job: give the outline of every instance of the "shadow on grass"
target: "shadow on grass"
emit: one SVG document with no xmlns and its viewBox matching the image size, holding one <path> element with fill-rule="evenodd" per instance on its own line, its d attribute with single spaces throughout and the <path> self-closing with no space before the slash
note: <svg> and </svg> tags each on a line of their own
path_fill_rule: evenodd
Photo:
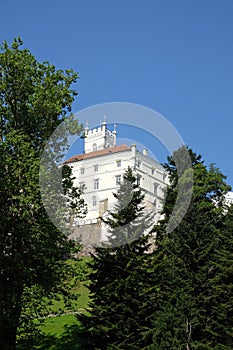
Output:
<svg viewBox="0 0 233 350">
<path fill-rule="evenodd" d="M 35 348 L 34 349 L 42 350 L 46 349 L 47 350 L 85 350 L 84 343 L 84 330 L 83 330 L 75 325 L 70 325 L 72 326 L 65 326 L 65 330 L 59 337 L 55 337 L 57 336 L 53 334 L 41 334 L 39 338 L 37 339 Z"/>
</svg>

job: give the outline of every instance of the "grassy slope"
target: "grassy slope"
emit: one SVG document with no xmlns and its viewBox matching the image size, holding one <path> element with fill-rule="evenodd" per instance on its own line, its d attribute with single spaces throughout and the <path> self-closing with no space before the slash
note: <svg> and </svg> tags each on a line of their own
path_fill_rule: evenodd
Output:
<svg viewBox="0 0 233 350">
<path fill-rule="evenodd" d="M 45 350 L 78 350 L 83 349 L 81 337 L 82 329 L 77 319 L 74 314 L 68 314 L 74 312 L 83 312 L 86 307 L 88 307 L 89 295 L 89 289 L 84 285 L 86 282 L 86 277 L 89 270 L 86 263 L 90 261 L 90 258 L 83 258 L 78 261 L 72 263 L 77 273 L 78 279 L 73 288 L 73 292 L 78 296 L 77 300 L 72 301 L 70 308 L 65 307 L 64 301 L 63 299 L 50 301 L 51 303 L 50 312 L 50 316 L 45 319 L 43 326 L 41 326 L 41 335 L 36 340 L 36 345 L 32 349 Z M 60 316 L 51 316 L 54 314 L 60 314 Z"/>
<path fill-rule="evenodd" d="M 37 345 L 34 349 L 43 350 L 78 350 L 83 349 L 82 340 L 82 330 L 79 323 L 74 315 L 65 315 L 46 319 L 46 321 L 43 327 L 41 336 L 37 341 Z"/>
</svg>

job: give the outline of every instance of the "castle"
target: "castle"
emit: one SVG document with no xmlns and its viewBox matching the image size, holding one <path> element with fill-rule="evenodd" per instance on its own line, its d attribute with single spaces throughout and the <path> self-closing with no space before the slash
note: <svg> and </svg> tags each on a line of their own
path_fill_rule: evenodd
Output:
<svg viewBox="0 0 233 350">
<path fill-rule="evenodd" d="M 134 144 L 130 146 L 123 144 L 117 146 L 117 133 L 115 129 L 111 132 L 108 128 L 105 120 L 99 127 L 92 129 L 85 128 L 84 147 L 84 153 L 76 155 L 68 159 L 65 163 L 72 167 L 72 171 L 75 178 L 74 185 L 78 185 L 82 186 L 84 192 L 83 196 L 88 209 L 88 212 L 84 220 L 77 219 L 73 238 L 80 240 L 84 244 L 94 244 L 106 238 L 106 229 L 101 222 L 100 218 L 107 214 L 109 210 L 112 211 L 116 200 L 112 192 L 116 192 L 125 172 L 128 167 L 132 168 L 137 178 L 137 181 L 141 188 L 145 196 L 145 205 L 148 210 L 153 210 L 155 214 L 155 219 L 159 219 L 161 211 L 164 193 L 164 189 L 167 183 L 167 175 L 160 163 L 149 157 L 147 149 L 143 149 L 141 153 Z"/>
<path fill-rule="evenodd" d="M 145 196 L 145 207 L 150 211 L 152 210 L 155 214 L 155 221 L 161 217 L 161 213 L 164 196 L 164 190 L 168 183 L 167 175 L 162 165 L 149 156 L 147 149 L 143 149 L 141 153 L 134 144 L 130 146 L 123 144 L 117 146 L 117 133 L 115 129 L 112 131 L 108 129 L 106 121 L 103 121 L 99 127 L 92 129 L 85 128 L 84 141 L 84 153 L 76 155 L 66 160 L 65 163 L 71 166 L 75 180 L 74 184 L 82 187 L 84 192 L 83 196 L 87 206 L 88 212 L 85 219 L 77 219 L 74 230 L 73 237 L 75 240 L 80 241 L 85 245 L 92 245 L 105 240 L 107 235 L 107 229 L 101 220 L 108 212 L 113 210 L 116 200 L 113 194 L 117 189 L 127 168 L 131 167 L 136 175 L 138 184 L 139 184 Z M 233 204 L 233 192 L 226 193 L 226 205 Z"/>
</svg>

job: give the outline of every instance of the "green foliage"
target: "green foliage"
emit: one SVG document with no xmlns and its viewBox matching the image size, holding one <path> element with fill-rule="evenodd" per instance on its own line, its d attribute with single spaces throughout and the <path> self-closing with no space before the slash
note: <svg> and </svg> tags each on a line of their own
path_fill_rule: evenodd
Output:
<svg viewBox="0 0 233 350">
<path fill-rule="evenodd" d="M 58 70 L 47 62 L 39 63 L 27 49 L 21 49 L 22 42 L 19 38 L 14 40 L 11 48 L 5 41 L 0 54 L 0 160 L 1 164 L 0 173 L 1 178 L 0 187 L 1 198 L 0 211 L 1 222 L 0 233 L 0 348 L 4 350 L 15 349 L 17 329 L 20 325 L 29 330 L 29 324 L 24 316 L 24 311 L 30 306 L 34 308 L 32 314 L 40 314 L 44 296 L 48 297 L 62 289 L 62 283 L 67 277 L 68 269 L 63 260 L 68 257 L 74 248 L 74 244 L 68 240 L 66 235 L 57 229 L 51 222 L 46 212 L 41 199 L 39 175 L 40 165 L 40 159 L 47 141 L 52 132 L 66 119 L 71 110 L 71 105 L 76 94 L 70 87 L 77 80 L 77 74 L 70 70 L 64 71 Z M 71 174 L 66 168 L 64 172 L 63 193 L 59 193 L 60 199 L 69 198 L 67 206 L 67 212 L 80 204 L 84 210 L 80 190 L 73 188 Z M 67 143 L 67 134 L 63 134 L 51 148 L 61 157 Z M 81 132 L 81 128 L 76 121 L 71 119 L 70 126 L 73 132 Z M 50 198 L 51 205 L 56 206 L 52 196 Z M 60 200 L 57 195 L 56 201 Z M 36 298 L 37 303 L 32 300 Z"/>
<path fill-rule="evenodd" d="M 222 346 L 222 349 L 231 349 L 233 346 L 233 296 L 233 267 L 232 263 L 233 259 L 233 207 L 231 206 L 224 217 L 223 224 L 218 239 L 219 244 L 214 257 L 211 268 L 208 272 L 210 281 L 210 286 L 209 293 L 206 298 L 209 306 L 209 311 L 212 317 L 208 320 L 208 337 L 210 340 L 210 344 L 216 343 Z"/>
<path fill-rule="evenodd" d="M 74 97 L 77 93 L 69 87 L 77 80 L 77 74 L 71 70 L 61 71 L 63 70 L 56 70 L 55 66 L 51 65 L 47 62 L 39 63 L 28 49 L 21 49 L 22 43 L 21 38 L 15 40 L 10 48 L 6 41 L 2 46 L 2 52 L 0 58 L 0 71 L 1 69 L 0 92 L 1 137 L 3 138 L 9 131 L 9 129 L 20 130 L 30 137 L 33 145 L 41 150 L 52 133 L 56 128 L 66 117 L 67 112 L 71 112 L 71 107 Z"/>
<path fill-rule="evenodd" d="M 96 248 L 92 265 L 93 273 L 90 274 L 91 310 L 89 316 L 80 316 L 79 319 L 86 328 L 87 333 L 86 338 L 86 348 L 91 349 L 140 349 L 140 338 L 139 331 L 142 321 L 138 312 L 139 307 L 143 300 L 143 296 L 141 292 L 143 284 L 147 276 L 146 272 L 143 268 L 143 257 L 149 246 L 148 240 L 149 236 L 148 231 L 150 222 L 150 218 L 143 212 L 143 196 L 139 187 L 136 183 L 136 178 L 133 174 L 132 170 L 128 168 L 119 189 L 115 195 L 117 202 L 114 210 L 104 222 L 109 225 L 111 237 L 105 247 Z"/>
<path fill-rule="evenodd" d="M 171 185 L 168 189 L 164 211 L 165 219 L 156 226 L 157 237 L 156 242 L 157 247 L 152 258 L 153 266 L 150 278 L 144 287 L 149 300 L 142 306 L 142 310 L 147 309 L 148 313 L 149 326 L 142 335 L 145 342 L 145 349 L 228 349 L 232 348 L 232 337 L 230 341 L 229 317 L 231 308 L 226 303 L 218 308 L 216 302 L 219 288 L 222 292 L 223 285 L 219 278 L 211 277 L 216 272 L 215 265 L 220 263 L 220 255 L 230 259 L 229 251 L 222 249 L 221 242 L 225 234 L 222 225 L 224 220 L 225 210 L 223 202 L 224 194 L 229 188 L 225 182 L 225 178 L 220 171 L 211 165 L 208 170 L 201 160 L 201 156 L 197 156 L 189 149 L 193 165 L 194 179 L 192 200 L 182 221 L 173 232 L 168 233 L 166 229 L 167 223 L 173 213 L 173 208 L 176 198 L 178 180 L 173 158 L 170 158 L 166 168 L 170 175 Z M 185 171 L 180 177 L 179 182 L 185 183 L 188 178 Z M 233 242 L 230 236 L 228 243 Z M 175 155 L 178 158 L 179 149 Z M 228 331 L 228 338 L 225 336 Z M 218 332 L 222 335 L 217 336 Z"/>
<path fill-rule="evenodd" d="M 40 316 L 38 313 L 38 298 L 40 300 L 42 291 L 37 292 L 35 286 L 33 290 L 25 290 L 25 306 L 21 316 L 22 321 L 25 319 L 25 323 L 22 322 L 21 326 L 17 333 L 20 337 L 17 346 L 17 350 L 28 348 L 33 349 L 57 349 L 82 349 L 82 329 L 75 316 L 76 311 L 82 313 L 88 305 L 89 295 L 89 290 L 84 286 L 85 276 L 89 273 L 90 269 L 87 264 L 92 259 L 88 257 L 87 258 L 73 259 L 67 260 L 66 263 L 70 268 L 70 273 L 63 285 L 67 289 L 71 289 L 74 298 L 66 300 L 63 294 L 54 294 L 53 299 L 43 298 L 43 304 L 39 303 L 40 311 Z M 27 321 L 29 317 L 30 322 Z"/>
</svg>

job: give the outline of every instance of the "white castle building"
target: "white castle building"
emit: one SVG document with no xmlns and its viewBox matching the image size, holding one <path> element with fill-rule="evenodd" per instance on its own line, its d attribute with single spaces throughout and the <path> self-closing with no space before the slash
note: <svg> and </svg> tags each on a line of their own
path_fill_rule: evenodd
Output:
<svg viewBox="0 0 233 350">
<path fill-rule="evenodd" d="M 114 205 L 116 200 L 112 192 L 116 192 L 126 170 L 129 166 L 133 169 L 139 184 L 145 196 L 145 204 L 147 209 L 155 211 L 155 218 L 159 218 L 162 207 L 162 202 L 164 195 L 163 191 L 167 182 L 167 175 L 161 164 L 148 156 L 148 152 L 145 148 L 141 153 L 135 145 L 128 146 L 124 144 L 117 146 L 116 131 L 110 131 L 105 121 L 99 127 L 92 129 L 85 128 L 84 149 L 84 153 L 76 155 L 66 160 L 66 164 L 71 165 L 75 180 L 74 184 L 83 186 L 84 192 L 84 199 L 87 205 L 88 211 L 85 219 L 77 221 L 77 232 L 83 242 L 87 242 L 104 239 L 103 224 L 101 231 L 96 238 L 91 237 L 94 225 L 100 227 L 100 218 L 110 210 L 114 210 Z"/>
<path fill-rule="evenodd" d="M 227 192 L 225 196 L 225 200 L 226 204 L 230 206 L 231 205 L 233 205 L 233 192 L 232 191 L 228 191 L 230 192 Z"/>
<path fill-rule="evenodd" d="M 92 129 L 85 128 L 84 147 L 84 153 L 75 155 L 68 159 L 65 163 L 71 166 L 75 180 L 74 184 L 83 186 L 84 193 L 84 198 L 88 211 L 85 219 L 77 219 L 73 238 L 82 242 L 86 245 L 90 245 L 104 240 L 106 236 L 106 228 L 101 221 L 101 217 L 113 210 L 116 200 L 113 195 L 117 190 L 125 172 L 129 166 L 133 169 L 139 184 L 145 196 L 145 205 L 148 210 L 152 210 L 155 214 L 155 220 L 159 220 L 164 200 L 164 190 L 168 183 L 168 178 L 165 170 L 159 163 L 148 155 L 148 151 L 144 148 L 141 153 L 134 144 L 130 146 L 123 144 L 117 146 L 117 133 L 108 129 L 105 121 L 99 127 Z M 233 204 L 233 192 L 228 192 L 225 197 L 227 206 Z"/>
</svg>

